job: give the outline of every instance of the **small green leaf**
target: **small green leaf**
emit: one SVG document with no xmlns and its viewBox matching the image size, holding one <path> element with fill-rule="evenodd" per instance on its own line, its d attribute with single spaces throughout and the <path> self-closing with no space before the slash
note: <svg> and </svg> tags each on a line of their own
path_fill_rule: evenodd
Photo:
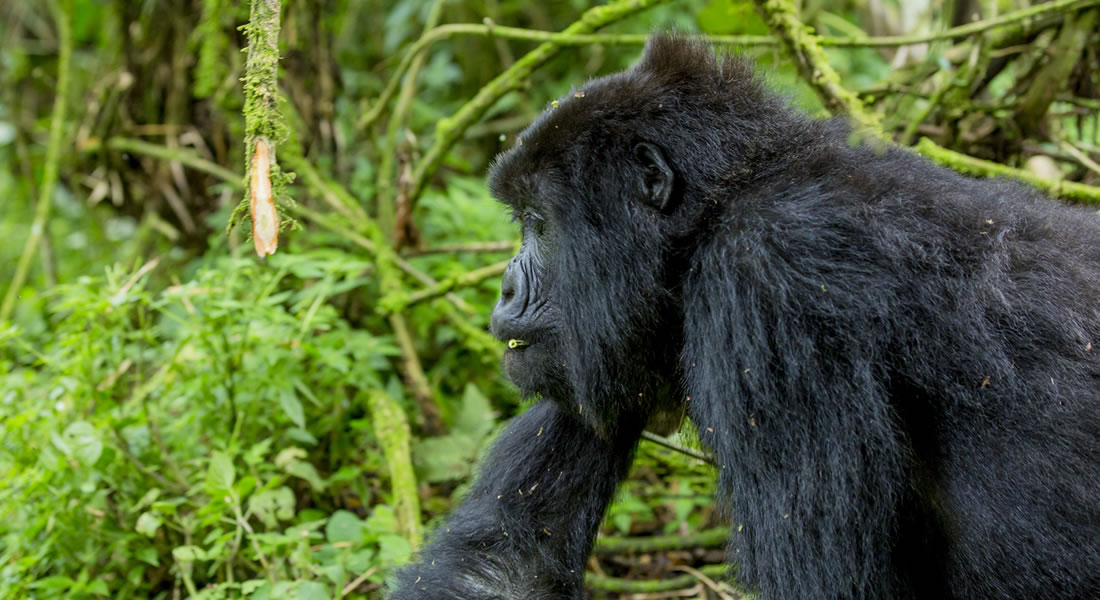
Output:
<svg viewBox="0 0 1100 600">
<path fill-rule="evenodd" d="M 154 537 L 162 522 L 160 517 L 155 513 L 146 511 L 139 516 L 135 526 L 136 531 L 148 537 Z"/>
<path fill-rule="evenodd" d="M 475 440 L 480 441 L 491 432 L 494 426 L 494 413 L 488 400 L 474 384 L 470 383 L 465 386 L 460 413 L 456 416 L 453 430 L 465 434 Z"/>
<path fill-rule="evenodd" d="M 395 565 L 406 563 L 412 554 L 412 549 L 409 543 L 404 537 L 397 535 L 384 535 L 379 537 L 379 559 L 384 562 Z"/>
<path fill-rule="evenodd" d="M 311 463 L 300 461 L 289 464 L 286 468 L 287 473 L 306 480 L 315 491 L 323 491 L 326 487 L 315 468 Z"/>
<path fill-rule="evenodd" d="M 284 485 L 271 490 L 265 490 L 256 494 L 249 499 L 249 509 L 270 529 L 276 528 L 279 520 L 290 520 L 294 514 L 295 501 L 292 491 Z"/>
<path fill-rule="evenodd" d="M 238 498 L 244 498 L 255 489 L 257 482 L 256 478 L 250 475 L 246 475 L 234 485 L 234 490 Z"/>
<path fill-rule="evenodd" d="M 329 600 L 330 595 L 326 586 L 318 582 L 310 581 L 300 581 L 298 585 L 297 596 L 297 600 Z"/>
<path fill-rule="evenodd" d="M 277 466 L 285 470 L 290 464 L 304 459 L 307 455 L 306 451 L 300 448 L 294 447 L 288 447 L 279 452 L 274 461 Z"/>
<path fill-rule="evenodd" d="M 207 473 L 206 482 L 209 491 L 215 494 L 221 495 L 227 493 L 232 490 L 235 477 L 235 469 L 233 465 L 232 460 L 228 455 L 222 452 L 215 452 L 212 457 L 210 463 Z"/>
<path fill-rule="evenodd" d="M 187 545 L 177 547 L 172 550 L 172 554 L 174 559 L 179 562 L 193 562 L 199 560 L 205 560 L 206 556 L 204 551 L 199 547 L 191 545 Z"/>
<path fill-rule="evenodd" d="M 294 391 L 290 389 L 284 389 L 280 395 L 279 400 L 281 406 L 288 417 L 298 428 L 305 429 L 305 419 L 303 407 L 300 401 Z"/>
<path fill-rule="evenodd" d="M 30 583 L 29 587 L 34 589 L 51 590 L 56 590 L 69 589 L 75 582 L 70 578 L 62 576 L 49 576 Z"/>
<path fill-rule="evenodd" d="M 137 559 L 154 567 L 159 567 L 159 556 L 157 550 L 151 546 L 146 546 L 139 549 L 133 554 Z"/>
<path fill-rule="evenodd" d="M 364 522 L 369 533 L 373 536 L 381 537 L 382 534 L 391 534 L 397 532 L 397 520 L 393 509 L 390 505 L 378 504 Z"/>
<path fill-rule="evenodd" d="M 334 512 L 326 526 L 325 531 L 327 540 L 331 543 L 346 542 L 357 544 L 363 542 L 363 523 L 358 517 L 349 511 L 341 510 Z"/>
<path fill-rule="evenodd" d="M 68 426 L 64 433 L 64 438 L 74 457 L 86 465 L 93 465 L 99 458 L 103 450 L 103 445 L 95 429 L 91 424 L 84 421 L 77 421 Z"/>
<path fill-rule="evenodd" d="M 244 460 L 246 464 L 252 465 L 256 465 L 262 462 L 269 451 L 273 442 L 273 438 L 266 438 L 252 446 L 244 455 Z"/>
</svg>

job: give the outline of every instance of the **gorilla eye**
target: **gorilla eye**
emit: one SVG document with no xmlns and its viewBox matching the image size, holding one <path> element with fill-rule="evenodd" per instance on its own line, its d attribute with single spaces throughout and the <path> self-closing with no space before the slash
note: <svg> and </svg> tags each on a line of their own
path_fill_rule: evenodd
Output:
<svg viewBox="0 0 1100 600">
<path fill-rule="evenodd" d="M 537 213 L 533 211 L 527 211 L 524 216 L 524 226 L 532 231 L 537 235 L 542 235 L 544 231 L 545 219 Z"/>
<path fill-rule="evenodd" d="M 518 221 L 522 221 L 522 228 L 524 232 L 530 231 L 537 235 L 542 235 L 544 229 L 545 219 L 538 213 L 530 209 L 525 208 L 521 210 L 517 210 L 513 212 L 511 222 L 514 223 Z"/>
</svg>

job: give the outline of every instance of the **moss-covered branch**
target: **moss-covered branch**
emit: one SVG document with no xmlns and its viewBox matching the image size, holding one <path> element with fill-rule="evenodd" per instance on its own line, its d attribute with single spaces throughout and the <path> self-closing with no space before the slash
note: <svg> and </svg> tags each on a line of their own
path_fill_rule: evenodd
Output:
<svg viewBox="0 0 1100 600">
<path fill-rule="evenodd" d="M 698 548 L 715 548 L 722 547 L 728 539 L 730 531 L 727 526 L 707 530 L 691 535 L 669 535 L 642 537 L 602 537 L 598 539 L 594 549 L 595 554 L 601 556 L 613 554 L 638 553 L 647 553 Z"/>
<path fill-rule="evenodd" d="M 1076 182 L 1046 179 L 1033 174 L 1027 171 L 1010 167 L 997 163 L 976 158 L 943 148 L 927 138 L 922 138 L 915 147 L 917 151 L 937 163 L 969 175 L 988 177 L 1005 177 L 1025 182 L 1055 197 L 1096 204 L 1100 202 L 1100 187 L 1092 186 Z"/>
<path fill-rule="evenodd" d="M 60 154 L 64 136 L 68 97 L 71 78 L 71 64 L 73 46 L 71 17 L 73 10 L 72 0 L 56 0 L 49 3 L 57 24 L 59 48 L 57 68 L 58 77 L 51 117 L 48 143 L 42 178 L 38 189 L 39 195 L 32 224 L 14 273 L 0 308 L 0 324 L 12 315 L 16 300 L 28 274 L 32 262 L 45 234 L 59 172 Z"/>
<path fill-rule="evenodd" d="M 689 588 L 698 583 L 698 579 L 693 575 L 685 575 L 653 581 L 643 580 L 630 580 L 586 573 L 584 582 L 587 586 L 602 592 L 626 594 L 634 594 L 657 593 Z M 706 565 L 699 570 L 707 577 L 718 578 L 724 577 L 730 568 L 724 565 Z"/>
<path fill-rule="evenodd" d="M 444 280 L 431 287 L 410 294 L 403 303 L 387 307 L 388 311 L 397 312 L 417 303 L 436 298 L 456 289 L 476 285 L 487 279 L 499 276 L 504 272 L 510 261 L 503 261 L 467 272 L 459 276 Z"/>
<path fill-rule="evenodd" d="M 268 220 L 257 220 L 258 211 L 263 211 L 276 221 L 273 225 L 278 232 L 278 218 L 275 213 L 276 206 L 289 204 L 286 188 L 294 176 L 282 171 L 277 158 L 277 145 L 288 136 L 289 130 L 279 111 L 278 65 L 279 59 L 278 43 L 280 28 L 280 0 L 251 0 L 250 21 L 242 27 L 248 42 L 244 81 L 244 103 L 246 160 L 249 194 L 235 210 L 228 226 L 233 226 L 246 207 L 250 207 L 253 215 L 253 234 L 266 233 L 259 227 Z"/>
<path fill-rule="evenodd" d="M 357 127 L 361 129 L 369 127 L 377 120 L 393 97 L 415 58 L 436 42 L 462 35 L 489 36 L 505 39 L 539 42 L 551 42 L 560 46 L 611 45 L 643 45 L 649 38 L 650 34 L 590 34 L 543 31 L 489 24 L 458 23 L 443 25 L 427 31 L 408 49 L 378 98 L 359 120 Z M 1054 16 L 1094 5 L 1100 5 L 1100 0 L 1056 0 L 1007 13 L 998 17 L 974 22 L 933 33 L 895 36 L 824 36 L 817 38 L 822 46 L 842 48 L 875 47 L 894 47 L 919 44 L 974 35 L 993 29 Z M 692 37 L 706 40 L 712 44 L 738 46 L 775 46 L 781 44 L 780 40 L 772 36 L 748 35 L 705 35 Z"/>
<path fill-rule="evenodd" d="M 383 449 L 390 478 L 396 518 L 401 532 L 415 549 L 422 543 L 419 500 L 416 479 L 411 462 L 409 425 L 402 409 L 383 389 L 373 389 L 361 393 L 369 412 L 374 433 Z"/>
<path fill-rule="evenodd" d="M 860 126 L 878 136 L 880 131 L 877 117 L 865 108 L 858 96 L 841 85 L 839 76 L 829 64 L 818 38 L 810 27 L 806 26 L 799 18 L 794 3 L 790 0 L 753 0 L 771 30 L 783 40 L 801 75 L 813 88 L 827 109 L 834 114 L 847 114 Z"/>
<path fill-rule="evenodd" d="M 506 39 L 551 43 L 557 46 L 580 46 L 600 44 L 615 45 L 643 45 L 649 38 L 649 34 L 593 34 L 564 32 L 553 32 L 495 25 L 460 23 L 443 25 L 426 32 L 408 48 L 378 98 L 359 120 L 357 128 L 362 129 L 370 127 L 380 116 L 396 92 L 401 81 L 417 56 L 423 53 L 434 43 L 460 35 L 490 36 Z M 698 36 L 716 44 L 743 46 L 769 46 L 778 45 L 779 41 L 770 36 L 736 35 Z"/>
<path fill-rule="evenodd" d="M 953 39 L 971 36 L 993 29 L 1015 24 L 1071 12 L 1091 6 L 1100 5 L 1100 0 L 1054 0 L 1007 13 L 1001 16 L 973 22 L 934 33 L 875 37 L 819 37 L 820 45 L 832 47 L 892 47 L 919 44 L 947 39 Z"/>
<path fill-rule="evenodd" d="M 533 71 L 561 51 L 561 46 L 553 42 L 546 42 L 528 53 L 482 88 L 478 93 L 452 116 L 439 122 L 433 144 L 417 167 L 408 191 L 410 202 L 415 202 L 429 179 L 434 173 L 453 144 L 459 140 L 467 128 L 479 119 L 505 94 L 523 84 Z M 609 4 L 592 8 L 585 12 L 580 19 L 565 29 L 563 33 L 571 35 L 587 33 L 669 0 L 619 0 Z"/>
</svg>

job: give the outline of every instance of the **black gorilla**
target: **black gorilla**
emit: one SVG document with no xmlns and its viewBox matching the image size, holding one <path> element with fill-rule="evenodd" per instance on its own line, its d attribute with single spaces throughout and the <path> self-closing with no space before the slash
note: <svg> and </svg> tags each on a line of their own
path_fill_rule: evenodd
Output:
<svg viewBox="0 0 1100 600">
<path fill-rule="evenodd" d="M 399 572 L 391 598 L 518 599 L 580 598 L 586 554 L 645 424 L 656 413 L 685 409 L 720 462 L 720 495 L 733 517 L 728 557 L 740 580 L 769 600 L 831 598 L 1100 598 L 1100 221 L 1094 213 L 1055 203 L 1014 182 L 967 179 L 900 148 L 868 148 L 839 120 L 813 121 L 787 107 L 736 57 L 717 58 L 707 45 L 657 36 L 636 67 L 589 83 L 550 108 L 492 168 L 490 187 L 523 223 L 524 244 L 507 272 L 491 324 L 495 335 L 511 342 L 503 362 L 508 375 L 524 392 L 543 398 L 500 437 L 470 494 L 412 565 Z"/>
</svg>

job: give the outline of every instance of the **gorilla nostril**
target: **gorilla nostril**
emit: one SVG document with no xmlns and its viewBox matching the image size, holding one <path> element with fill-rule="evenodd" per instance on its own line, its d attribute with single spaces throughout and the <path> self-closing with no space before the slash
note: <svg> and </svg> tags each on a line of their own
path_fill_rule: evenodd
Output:
<svg viewBox="0 0 1100 600">
<path fill-rule="evenodd" d="M 501 303 L 506 304 L 510 302 L 515 298 L 517 286 L 516 275 L 514 271 L 516 263 L 514 258 L 505 271 L 501 281 Z"/>
</svg>

